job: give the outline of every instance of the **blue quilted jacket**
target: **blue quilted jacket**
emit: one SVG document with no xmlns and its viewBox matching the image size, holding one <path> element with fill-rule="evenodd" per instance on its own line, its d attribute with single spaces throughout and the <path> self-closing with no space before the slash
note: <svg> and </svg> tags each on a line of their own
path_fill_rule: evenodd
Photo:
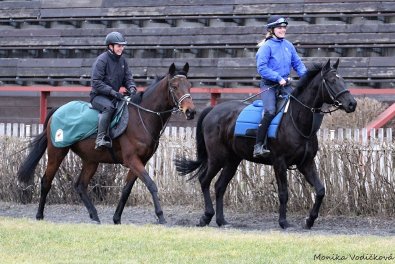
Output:
<svg viewBox="0 0 395 264">
<path fill-rule="evenodd" d="M 305 66 L 298 55 L 295 48 L 292 43 L 285 39 L 270 38 L 259 48 L 256 54 L 256 58 L 257 70 L 260 75 L 263 79 L 278 83 L 281 79 L 285 79 L 290 76 L 291 67 L 296 71 L 299 76 L 305 75 L 306 70 Z"/>
</svg>

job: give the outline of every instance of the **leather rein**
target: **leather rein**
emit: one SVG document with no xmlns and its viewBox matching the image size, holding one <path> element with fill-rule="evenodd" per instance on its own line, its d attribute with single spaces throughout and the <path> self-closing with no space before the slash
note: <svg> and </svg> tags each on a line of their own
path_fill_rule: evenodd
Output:
<svg viewBox="0 0 395 264">
<path fill-rule="evenodd" d="M 169 94 L 171 97 L 173 102 L 173 106 L 172 109 L 167 110 L 163 111 L 154 111 L 143 107 L 137 104 L 130 101 L 130 98 L 126 99 L 127 103 L 132 105 L 136 107 L 137 108 L 140 120 L 146 132 L 151 135 L 152 140 L 157 143 L 159 142 L 159 139 L 163 133 L 166 127 L 169 120 L 169 119 L 164 123 L 163 121 L 162 114 L 178 112 L 182 110 L 181 108 L 181 104 L 185 99 L 190 98 L 192 99 L 191 94 L 187 93 L 183 95 L 177 100 L 175 94 L 175 88 L 171 86 L 171 81 L 177 78 L 187 78 L 186 75 L 177 74 L 170 79 L 169 78 L 167 83 Z M 160 118 L 162 128 L 159 134 L 159 135 L 158 139 L 155 139 L 151 132 L 148 130 L 145 124 L 141 115 L 141 111 L 140 110 L 150 113 L 155 114 Z"/>
<path fill-rule="evenodd" d="M 292 122 L 295 128 L 301 136 L 307 139 L 311 138 L 318 130 L 322 122 L 323 114 L 330 113 L 339 110 L 342 105 L 338 98 L 345 93 L 350 93 L 349 89 L 344 89 L 336 93 L 332 87 L 328 84 L 324 77 L 327 73 L 334 72 L 339 79 L 341 77 L 337 74 L 335 68 L 326 72 L 325 74 L 321 71 L 322 80 L 319 87 L 323 98 L 326 90 L 332 101 L 331 107 L 332 105 L 336 109 L 328 111 L 323 111 L 321 107 L 317 108 L 311 107 L 305 104 L 291 94 L 289 94 L 290 98 L 294 100 L 301 105 L 306 108 L 310 110 L 313 114 L 312 127 L 310 131 L 309 135 L 305 135 L 298 127 L 292 115 L 292 109 L 290 106 L 290 114 Z M 318 113 L 321 116 L 317 116 Z"/>
</svg>

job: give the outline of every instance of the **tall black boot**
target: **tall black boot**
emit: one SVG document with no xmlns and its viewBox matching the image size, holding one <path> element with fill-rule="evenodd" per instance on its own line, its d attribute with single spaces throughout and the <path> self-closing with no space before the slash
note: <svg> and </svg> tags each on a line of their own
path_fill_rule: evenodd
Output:
<svg viewBox="0 0 395 264">
<path fill-rule="evenodd" d="M 271 122 L 274 117 L 274 115 L 267 113 L 265 113 L 262 119 L 260 124 L 259 124 L 257 133 L 256 142 L 254 149 L 253 156 L 256 157 L 254 158 L 268 156 L 266 155 L 270 154 L 270 150 L 267 149 L 266 144 L 265 137 L 269 126 Z"/>
<path fill-rule="evenodd" d="M 104 147 L 111 148 L 112 146 L 111 140 L 108 137 L 108 133 L 109 127 L 112 117 L 113 112 L 111 111 L 105 111 L 101 113 L 99 117 L 98 130 L 96 141 L 95 149 L 97 149 L 101 147 Z"/>
</svg>

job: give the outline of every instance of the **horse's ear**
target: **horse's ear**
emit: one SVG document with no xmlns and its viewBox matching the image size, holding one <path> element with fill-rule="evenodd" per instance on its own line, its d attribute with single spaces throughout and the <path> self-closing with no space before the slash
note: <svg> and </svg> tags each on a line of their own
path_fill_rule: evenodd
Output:
<svg viewBox="0 0 395 264">
<path fill-rule="evenodd" d="M 330 59 L 328 59 L 328 60 L 322 69 L 322 70 L 326 71 L 330 69 Z"/>
<path fill-rule="evenodd" d="M 337 70 L 339 63 L 339 57 L 333 66 L 333 68 Z"/>
<path fill-rule="evenodd" d="M 174 63 L 172 63 L 169 68 L 169 74 L 172 76 L 174 76 L 176 69 L 176 67 Z"/>
<path fill-rule="evenodd" d="M 189 63 L 188 62 L 186 63 L 185 64 L 183 68 L 183 72 L 184 70 L 185 74 L 187 74 L 189 70 Z"/>
</svg>

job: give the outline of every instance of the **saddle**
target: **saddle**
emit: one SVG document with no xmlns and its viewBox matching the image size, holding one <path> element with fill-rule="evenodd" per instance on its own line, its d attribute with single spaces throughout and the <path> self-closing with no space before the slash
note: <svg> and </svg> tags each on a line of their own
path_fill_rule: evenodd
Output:
<svg viewBox="0 0 395 264">
<path fill-rule="evenodd" d="M 236 121 L 235 128 L 235 136 L 244 137 L 256 138 L 258 126 L 260 124 L 262 117 L 263 105 L 262 100 L 256 100 L 251 104 L 247 105 L 240 113 Z M 267 137 L 273 139 L 277 138 L 277 134 L 278 128 L 281 122 L 283 115 L 286 111 L 289 100 L 289 95 L 283 95 L 278 98 L 276 109 L 276 115 L 272 120 L 267 133 Z"/>
<path fill-rule="evenodd" d="M 60 107 L 52 116 L 50 125 L 51 131 L 51 140 L 54 146 L 60 148 L 69 146 L 81 140 L 91 137 L 96 137 L 99 117 L 99 111 L 91 107 L 90 103 L 82 101 L 72 101 Z M 110 124 L 110 137 L 114 139 L 120 136 L 126 129 L 128 122 L 129 112 L 128 114 L 127 102 L 122 101 L 117 105 L 117 109 Z"/>
</svg>

